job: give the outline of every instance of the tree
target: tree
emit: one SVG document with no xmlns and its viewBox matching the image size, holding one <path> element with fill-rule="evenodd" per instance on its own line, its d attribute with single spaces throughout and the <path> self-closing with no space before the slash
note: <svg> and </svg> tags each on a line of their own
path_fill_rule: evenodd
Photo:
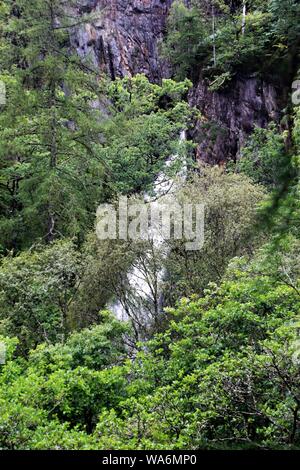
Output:
<svg viewBox="0 0 300 470">
<path fill-rule="evenodd" d="M 4 46 L 2 79 L 7 85 L 8 99 L 0 120 L 1 150 L 1 170 L 2 216 L 1 227 L 3 248 L 18 249 L 31 244 L 37 239 L 51 241 L 60 236 L 76 236 L 80 241 L 86 228 L 91 225 L 97 205 L 101 200 L 101 190 L 105 165 L 96 156 L 99 149 L 99 134 L 101 127 L 101 114 L 93 104 L 101 99 L 98 78 L 94 73 L 88 73 L 89 67 L 70 53 L 68 33 L 73 28 L 72 3 L 53 0 L 47 2 L 18 0 L 10 3 L 11 11 L 2 35 Z"/>
<path fill-rule="evenodd" d="M 289 157 L 286 153 L 285 142 L 285 134 L 281 134 L 278 130 L 276 124 L 270 124 L 268 128 L 264 129 L 256 127 L 248 142 L 242 150 L 240 159 L 237 163 L 237 169 L 251 178 L 256 183 L 262 184 L 271 190 L 278 189 L 283 182 L 286 170 L 289 165 Z"/>
<path fill-rule="evenodd" d="M 205 236 L 203 249 L 191 253 L 185 250 L 184 242 L 170 242 L 170 255 L 166 262 L 167 274 L 165 284 L 166 305 L 172 305 L 178 298 L 203 293 L 209 282 L 219 282 L 222 278 L 229 262 L 233 257 L 252 252 L 261 240 L 262 234 L 253 234 L 253 227 L 257 218 L 257 208 L 264 198 L 264 191 L 262 187 L 254 185 L 248 178 L 227 174 L 217 168 L 200 168 L 200 175 L 195 177 L 183 189 L 178 199 L 184 203 L 204 204 L 205 220 L 204 232 Z"/>
<path fill-rule="evenodd" d="M 191 86 L 191 82 L 187 79 L 178 83 L 168 79 L 164 79 L 161 85 L 151 84 L 144 75 L 138 75 L 132 79 L 128 78 L 114 81 L 109 88 L 109 97 L 112 102 L 112 116 L 106 127 L 103 137 L 105 144 L 99 153 L 102 159 L 106 161 L 111 170 L 110 176 L 107 183 L 115 192 L 129 195 L 148 191 L 152 189 L 155 179 L 162 169 L 167 159 L 178 152 L 180 131 L 185 128 L 193 112 L 186 101 L 186 96 Z"/>
<path fill-rule="evenodd" d="M 298 364 L 299 346 L 298 332 L 299 324 L 298 312 L 300 297 L 294 289 L 277 279 L 264 273 L 264 261 L 256 259 L 253 264 L 246 259 L 237 259 L 231 265 L 228 272 L 220 286 L 211 285 L 204 298 L 183 299 L 177 307 L 169 311 L 172 318 L 169 328 L 149 342 L 147 350 L 142 350 L 133 366 L 134 381 L 131 387 L 131 395 L 123 403 L 123 411 L 121 415 L 114 410 L 102 412 L 97 429 L 100 435 L 99 445 L 114 448 L 159 448 L 163 449 L 202 448 L 207 449 L 300 448 L 298 418 L 299 384 Z M 259 265 L 261 272 L 257 271 Z"/>
<path fill-rule="evenodd" d="M 25 252 L 14 258 L 10 256 L 3 259 L 1 263 L 0 274 L 1 333 L 5 335 L 18 336 L 20 341 L 19 350 L 24 354 L 42 342 L 52 343 L 58 341 L 63 342 L 70 327 L 71 319 L 69 315 L 70 305 L 78 289 L 83 265 L 80 256 L 71 242 L 66 241 L 56 243 L 45 249 L 41 247 L 33 252 Z"/>
<path fill-rule="evenodd" d="M 162 48 L 163 55 L 173 64 L 175 73 L 182 77 L 187 73 L 197 79 L 200 69 L 203 77 L 207 78 L 213 92 L 227 85 L 237 72 L 247 74 L 263 70 L 267 73 L 273 72 L 279 80 L 283 77 L 278 71 L 284 61 L 284 68 L 288 67 L 288 82 L 295 76 L 297 64 L 296 58 L 299 51 L 298 30 L 299 6 L 297 1 L 278 2 L 277 0 L 224 2 L 219 0 L 197 0 L 190 2 L 186 7 L 183 1 L 174 2 L 170 12 L 167 35 Z M 208 23 L 212 23 L 212 27 L 207 27 Z"/>
<path fill-rule="evenodd" d="M 183 0 L 176 0 L 172 5 L 169 16 L 167 25 L 168 29 L 168 33 L 165 40 L 162 44 L 162 55 L 169 60 L 170 60 L 175 69 L 175 74 L 177 78 L 181 79 L 187 75 L 192 76 L 193 69 L 196 68 L 198 63 L 206 60 L 208 50 L 209 46 L 206 39 L 209 35 L 207 25 L 199 10 L 193 7 L 189 8 L 185 6 Z"/>
<path fill-rule="evenodd" d="M 106 406 L 117 405 L 125 383 L 126 367 L 122 369 L 117 365 L 122 363 L 122 356 L 125 351 L 122 336 L 128 327 L 107 316 L 102 325 L 76 333 L 70 337 L 64 346 L 58 344 L 54 346 L 40 345 L 37 350 L 30 355 L 27 362 L 19 359 L 13 360 L 15 341 L 2 338 L 7 346 L 7 360 L 0 372 L 0 406 L 1 410 L 0 427 L 0 445 L 1 449 L 86 449 L 93 448 L 94 442 L 88 435 L 96 424 L 98 413 Z"/>
</svg>

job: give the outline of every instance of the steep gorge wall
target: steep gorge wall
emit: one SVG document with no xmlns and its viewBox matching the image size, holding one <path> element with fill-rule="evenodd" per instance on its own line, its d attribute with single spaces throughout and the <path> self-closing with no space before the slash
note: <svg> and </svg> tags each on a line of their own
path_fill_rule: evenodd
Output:
<svg viewBox="0 0 300 470">
<path fill-rule="evenodd" d="M 281 99 L 281 91 L 276 89 L 274 85 L 266 82 L 261 78 L 254 76 L 250 77 L 241 77 L 231 82 L 226 89 L 215 92 L 209 91 L 207 83 L 201 78 L 191 91 L 189 97 L 190 104 L 201 110 L 203 118 L 197 122 L 195 128 L 191 130 L 191 135 L 195 141 L 199 143 L 196 153 L 198 159 L 210 163 L 224 164 L 228 159 L 235 160 L 238 156 L 242 147 L 253 130 L 255 126 L 266 127 L 271 120 L 279 120 L 280 116 L 279 106 Z"/>
<path fill-rule="evenodd" d="M 165 31 L 167 15 L 173 0 L 81 0 L 78 14 L 91 13 L 94 20 L 78 27 L 72 37 L 72 43 L 80 56 L 88 56 L 99 69 L 107 72 L 113 80 L 117 77 L 132 76 L 138 73 L 145 73 L 151 81 L 159 82 L 162 78 L 170 76 L 171 72 L 167 63 L 160 58 L 158 44 Z M 269 121 L 279 118 L 280 90 L 276 90 L 272 84 L 254 76 L 235 79 L 224 91 L 211 92 L 201 76 L 189 94 L 190 103 L 201 111 L 203 117 L 189 133 L 198 144 L 197 158 L 211 163 L 221 163 L 237 157 L 240 149 L 255 126 L 265 127 Z"/>
<path fill-rule="evenodd" d="M 169 68 L 165 61 L 160 59 L 158 49 L 158 41 L 163 35 L 165 28 L 167 15 L 173 0 L 81 0 L 78 14 L 90 13 L 94 20 L 77 28 L 72 38 L 73 45 L 80 56 L 88 56 L 100 69 L 108 72 L 112 79 L 117 77 L 132 76 L 138 73 L 144 73 L 152 81 L 159 81 L 162 77 L 170 75 Z"/>
</svg>

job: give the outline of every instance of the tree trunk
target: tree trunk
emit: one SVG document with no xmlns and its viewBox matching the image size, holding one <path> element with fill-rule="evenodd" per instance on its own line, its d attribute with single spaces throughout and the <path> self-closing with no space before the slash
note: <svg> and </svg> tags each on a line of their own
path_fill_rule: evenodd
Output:
<svg viewBox="0 0 300 470">
<path fill-rule="evenodd" d="M 215 8 L 212 2 L 212 21 L 213 39 L 213 63 L 215 67 L 217 65 L 216 54 L 216 40 L 215 42 L 216 36 L 216 31 L 215 14 Z"/>
<path fill-rule="evenodd" d="M 244 0 L 243 5 L 242 23 L 242 32 L 243 36 L 245 34 L 246 24 L 246 17 L 247 11 L 246 0 Z"/>
</svg>

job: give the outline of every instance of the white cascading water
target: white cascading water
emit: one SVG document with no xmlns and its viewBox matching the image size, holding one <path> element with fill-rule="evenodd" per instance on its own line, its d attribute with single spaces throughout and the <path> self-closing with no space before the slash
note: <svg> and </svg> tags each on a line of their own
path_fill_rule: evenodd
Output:
<svg viewBox="0 0 300 470">
<path fill-rule="evenodd" d="M 119 320 L 125 321 L 131 318 L 140 326 L 151 323 L 151 303 L 153 303 L 153 287 L 149 281 L 149 276 L 145 267 L 144 263 L 140 264 L 138 259 L 131 270 L 127 275 L 128 290 L 130 296 L 117 299 L 109 308 Z M 165 164 L 165 168 L 158 176 L 154 184 L 153 193 L 144 195 L 144 200 L 149 203 L 154 201 L 159 202 L 160 199 L 167 195 L 175 194 L 180 188 L 186 180 L 187 174 L 187 163 L 185 158 L 180 170 L 175 177 L 168 177 L 167 170 L 180 159 L 179 152 L 169 158 Z M 149 237 L 156 251 L 164 252 L 164 240 L 162 236 L 160 227 L 154 227 L 149 235 Z M 160 267 L 159 271 L 156 274 L 156 278 L 154 282 L 157 287 L 156 298 L 161 292 L 161 287 L 165 273 L 164 267 Z M 181 144 L 186 141 L 186 131 L 181 131 L 179 142 Z M 162 258 L 168 257 L 168 248 L 166 248 Z M 150 251 L 143 256 L 150 257 L 154 254 Z M 150 303 L 150 307 L 145 307 L 146 303 Z"/>
</svg>

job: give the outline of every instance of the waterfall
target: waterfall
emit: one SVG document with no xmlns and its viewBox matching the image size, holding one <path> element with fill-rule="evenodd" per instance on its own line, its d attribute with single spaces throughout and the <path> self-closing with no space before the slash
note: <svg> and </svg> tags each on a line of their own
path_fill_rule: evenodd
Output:
<svg viewBox="0 0 300 470">
<path fill-rule="evenodd" d="M 130 318 L 140 327 L 150 324 L 151 318 L 158 314 L 162 309 L 162 285 L 165 274 L 164 268 L 160 265 L 158 271 L 150 274 L 147 269 L 147 261 L 151 262 L 151 257 L 155 256 L 155 253 L 160 253 L 161 257 L 161 263 L 168 255 L 168 251 L 161 233 L 160 227 L 153 227 L 149 236 L 153 250 L 149 246 L 149 252 L 143 254 L 143 261 L 137 259 L 130 270 L 127 275 L 128 290 L 127 294 L 119 295 L 117 299 L 109 308 L 119 320 L 125 321 Z M 178 151 L 165 162 L 165 167 L 159 174 L 155 180 L 152 193 L 148 193 L 144 194 L 144 201 L 148 203 L 156 201 L 158 202 L 167 195 L 176 194 L 186 180 L 187 174 L 187 162 L 185 157 L 181 168 L 175 177 L 168 177 L 168 169 L 180 159 Z M 186 132 L 185 130 L 180 133 L 179 143 L 181 144 L 186 141 Z M 149 280 L 149 276 L 151 276 L 152 286 Z"/>
</svg>

